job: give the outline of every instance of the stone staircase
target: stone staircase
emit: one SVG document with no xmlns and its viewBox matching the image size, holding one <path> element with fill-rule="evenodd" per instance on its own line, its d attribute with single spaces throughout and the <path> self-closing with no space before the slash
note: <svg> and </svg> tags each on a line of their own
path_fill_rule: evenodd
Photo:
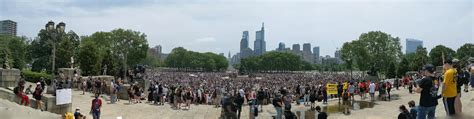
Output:
<svg viewBox="0 0 474 119">
<path fill-rule="evenodd" d="M 62 116 L 57 114 L 45 111 L 41 111 L 30 107 L 23 106 L 7 100 L 3 99 L 0 98 L 0 115 L 2 115 L 1 118 L 6 119 L 51 119 L 60 119 L 63 117 Z"/>
</svg>

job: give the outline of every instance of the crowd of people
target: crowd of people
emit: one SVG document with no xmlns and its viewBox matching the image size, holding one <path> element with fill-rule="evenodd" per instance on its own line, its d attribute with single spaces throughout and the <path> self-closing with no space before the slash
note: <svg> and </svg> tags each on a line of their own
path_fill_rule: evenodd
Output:
<svg viewBox="0 0 474 119">
<path fill-rule="evenodd" d="M 402 104 L 399 108 L 400 112 L 399 119 L 434 119 L 435 111 L 439 99 L 442 99 L 448 116 L 453 116 L 462 112 L 462 105 L 460 101 L 461 91 L 468 92 L 469 80 L 474 80 L 474 66 L 460 66 L 454 61 L 449 60 L 444 62 L 443 72 L 436 72 L 434 66 L 426 65 L 418 72 L 413 75 L 408 75 L 400 79 L 375 81 L 364 77 L 360 74 L 351 75 L 344 73 L 323 73 L 319 72 L 307 73 L 259 73 L 248 76 L 236 76 L 231 73 L 207 72 L 186 72 L 160 71 L 153 69 L 148 69 L 139 76 L 149 82 L 148 86 L 141 85 L 135 81 L 131 82 L 130 88 L 124 89 L 121 79 L 108 81 L 101 79 L 94 79 L 90 77 L 81 78 L 77 76 L 71 79 L 73 83 L 65 83 L 72 87 L 77 87 L 84 92 L 91 92 L 96 96 L 92 102 L 91 111 L 92 117 L 96 119 L 100 118 L 100 108 L 102 104 L 99 95 L 110 89 L 111 104 L 119 101 L 116 96 L 120 90 L 127 90 L 129 97 L 129 103 L 139 103 L 143 100 L 158 105 L 170 104 L 176 110 L 189 110 L 193 104 L 200 105 L 211 105 L 222 108 L 221 117 L 225 119 L 235 119 L 240 118 L 244 107 L 249 108 L 249 118 L 256 118 L 259 112 L 263 112 L 263 105 L 272 104 L 277 114 L 273 116 L 277 119 L 292 119 L 297 117 L 290 109 L 293 103 L 306 105 L 319 112 L 318 117 L 327 118 L 327 114 L 315 102 L 321 102 L 327 105 L 328 99 L 337 98 L 338 102 L 344 106 L 343 114 L 350 114 L 350 106 L 355 96 L 359 95 L 361 100 L 369 99 L 371 101 L 379 100 L 390 101 L 392 87 L 397 90 L 401 87 L 408 88 L 409 93 L 421 93 L 418 107 L 413 100 L 408 103 L 409 110 Z M 31 85 L 25 89 L 25 83 L 22 79 L 14 90 L 15 94 L 19 97 L 22 105 L 29 105 L 28 94 L 32 94 L 37 101 L 37 109 L 43 109 L 41 99 L 45 84 L 44 80 L 37 82 L 36 88 L 32 92 Z M 52 81 L 59 87 L 65 87 L 60 82 Z M 328 85 L 336 85 L 335 89 L 329 89 Z M 464 84 L 466 89 L 461 90 Z M 471 87 L 474 87 L 471 81 Z"/>
<path fill-rule="evenodd" d="M 291 104 L 294 103 L 298 104 L 309 105 L 313 110 L 318 108 L 315 104 L 316 101 L 326 104 L 329 98 L 337 98 L 345 107 L 344 114 L 349 114 L 350 101 L 354 101 L 354 95 L 360 95 L 365 101 L 367 92 L 371 95 L 371 101 L 376 100 L 375 95 L 375 91 L 379 92 L 379 100 L 390 100 L 390 92 L 393 84 L 388 81 L 381 81 L 377 82 L 366 80 L 359 75 L 350 76 L 349 74 L 341 73 L 294 73 L 258 74 L 248 77 L 238 77 L 230 78 L 228 74 L 224 73 L 203 73 L 171 72 L 155 71 L 151 69 L 145 73 L 145 78 L 150 81 L 147 97 L 148 101 L 161 105 L 168 101 L 174 109 L 181 109 L 182 107 L 186 110 L 191 108 L 191 104 L 202 104 L 213 105 L 216 107 L 222 107 L 222 116 L 230 118 L 240 118 L 240 114 L 243 106 L 248 104 L 250 118 L 258 116 L 258 112 L 262 112 L 262 105 L 273 104 L 277 113 L 276 118 L 279 119 L 285 116 L 291 116 Z M 328 94 L 325 84 L 337 84 L 337 93 L 332 94 Z"/>
<path fill-rule="evenodd" d="M 469 81 L 471 81 L 471 87 L 474 88 L 473 79 L 474 81 L 474 62 L 470 62 L 473 64 L 467 66 L 463 66 L 459 65 L 459 61 L 455 59 L 453 60 L 447 60 L 443 62 L 443 72 L 437 72 L 434 66 L 429 64 L 425 65 L 419 73 L 421 74 L 413 81 L 415 82 L 410 83 L 410 87 L 416 89 L 413 91 L 420 94 L 419 106 L 416 106 L 414 101 L 407 102 L 410 108 L 410 112 L 403 104 L 399 108 L 401 113 L 399 114 L 398 119 L 434 119 L 436 112 L 436 108 L 438 104 L 438 100 L 442 100 L 447 117 L 453 117 L 462 118 L 462 104 L 460 99 L 462 92 L 467 93 L 469 92 L 468 87 Z M 464 86 L 464 90 L 462 90 L 463 84 Z M 410 94 L 412 91 L 410 88 Z"/>
</svg>

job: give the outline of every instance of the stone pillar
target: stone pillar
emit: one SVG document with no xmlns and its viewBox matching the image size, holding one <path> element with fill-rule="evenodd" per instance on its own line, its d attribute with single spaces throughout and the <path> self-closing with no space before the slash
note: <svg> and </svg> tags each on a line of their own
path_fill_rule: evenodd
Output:
<svg viewBox="0 0 474 119">
<path fill-rule="evenodd" d="M 16 69 L 0 69 L 0 87 L 6 87 L 4 88 L 11 87 L 15 87 L 17 82 L 19 81 L 21 77 L 20 74 L 20 70 Z"/>
<path fill-rule="evenodd" d="M 131 85 L 129 84 L 123 84 L 117 95 L 118 99 L 128 100 L 129 98 L 129 96 L 127 90 L 130 89 Z"/>
</svg>

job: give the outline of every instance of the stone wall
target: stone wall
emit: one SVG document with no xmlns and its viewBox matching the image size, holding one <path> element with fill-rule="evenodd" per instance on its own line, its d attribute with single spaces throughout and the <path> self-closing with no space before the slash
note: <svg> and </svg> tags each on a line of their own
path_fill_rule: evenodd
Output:
<svg viewBox="0 0 474 119">
<path fill-rule="evenodd" d="M 16 69 L 0 69 L 0 87 L 5 87 L 3 88 L 12 87 L 16 86 L 17 81 L 19 81 L 21 77 L 20 74 L 20 70 Z"/>
</svg>

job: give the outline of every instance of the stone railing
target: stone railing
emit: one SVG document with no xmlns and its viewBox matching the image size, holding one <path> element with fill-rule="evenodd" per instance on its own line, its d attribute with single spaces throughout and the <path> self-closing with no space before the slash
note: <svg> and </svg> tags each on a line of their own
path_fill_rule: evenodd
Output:
<svg viewBox="0 0 474 119">
<path fill-rule="evenodd" d="M 42 100 L 44 104 L 44 107 L 45 111 L 46 111 L 62 115 L 66 113 L 67 112 L 72 112 L 72 103 L 60 105 L 56 105 L 56 97 L 51 95 L 52 94 L 43 94 Z M 20 98 L 16 95 L 13 92 L 13 87 L 9 87 L 11 88 L 0 88 L 0 98 L 2 98 L 19 104 L 20 102 Z M 30 107 L 35 108 L 36 108 L 36 100 L 32 98 L 32 95 L 28 95 L 30 102 Z"/>
</svg>

